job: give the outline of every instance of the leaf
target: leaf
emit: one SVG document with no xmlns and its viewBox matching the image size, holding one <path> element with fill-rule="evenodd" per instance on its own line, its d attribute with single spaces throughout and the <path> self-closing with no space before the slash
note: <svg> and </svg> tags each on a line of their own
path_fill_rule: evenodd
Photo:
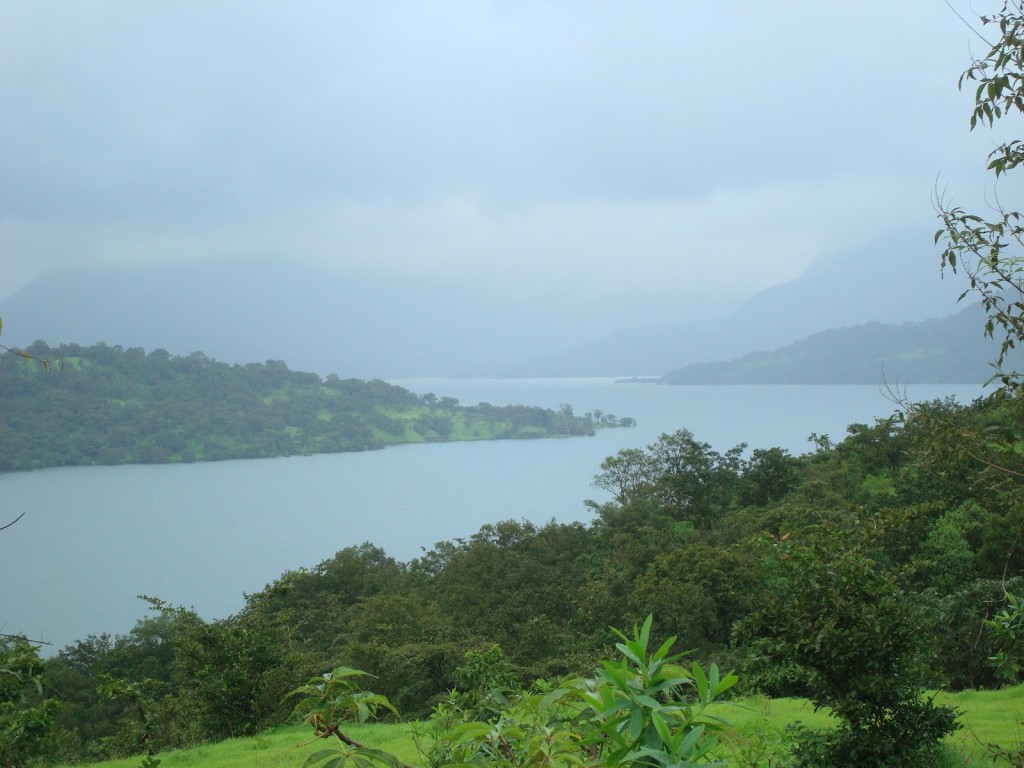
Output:
<svg viewBox="0 0 1024 768">
<path fill-rule="evenodd" d="M 658 710 L 662 704 L 655 699 L 645 694 L 639 694 L 635 697 L 635 701 L 653 710 Z"/>
<path fill-rule="evenodd" d="M 477 740 L 484 739 L 492 731 L 492 727 L 489 723 L 473 722 L 469 722 L 455 727 L 450 730 L 447 735 L 448 740 L 455 744 L 470 740 Z"/>
<path fill-rule="evenodd" d="M 680 746 L 679 752 L 688 757 L 689 757 L 694 750 L 695 746 L 704 733 L 704 724 L 699 724 L 690 731 L 683 740 Z M 706 751 L 706 748 L 700 751 Z"/>
<path fill-rule="evenodd" d="M 698 663 L 695 661 L 692 667 L 693 677 L 693 681 L 697 689 L 699 700 L 703 703 L 709 703 L 710 699 L 708 695 L 709 690 L 708 685 L 708 681 L 704 671 Z"/>
<path fill-rule="evenodd" d="M 649 637 L 651 628 L 653 621 L 653 614 L 648 614 L 645 620 L 640 633 L 639 641 L 643 651 L 646 651 L 649 644 Z"/>
<path fill-rule="evenodd" d="M 303 768 L 307 768 L 328 758 L 339 754 L 339 750 L 335 749 L 324 749 L 313 753 L 308 756 L 303 764 Z M 323 766 L 323 768 L 328 768 L 328 766 Z"/>
<path fill-rule="evenodd" d="M 676 636 L 672 636 L 665 641 L 654 654 L 652 658 L 657 660 L 666 656 L 669 650 L 676 640 Z"/>
<path fill-rule="evenodd" d="M 403 765 L 401 761 L 393 755 L 382 750 L 364 747 L 359 749 L 359 753 L 369 756 L 372 760 L 399 768 L 398 767 Z"/>
<path fill-rule="evenodd" d="M 639 654 L 634 651 L 635 645 L 632 643 L 627 644 L 617 643 L 616 647 L 625 657 L 639 666 L 644 666 L 644 661 Z"/>
<path fill-rule="evenodd" d="M 629 738 L 633 740 L 637 740 L 643 731 L 644 724 L 643 711 L 639 709 L 636 709 L 631 713 L 629 725 Z"/>
<path fill-rule="evenodd" d="M 656 711 L 651 713 L 651 721 L 662 742 L 666 745 L 671 745 L 674 741 L 672 733 L 660 712 Z"/>
</svg>

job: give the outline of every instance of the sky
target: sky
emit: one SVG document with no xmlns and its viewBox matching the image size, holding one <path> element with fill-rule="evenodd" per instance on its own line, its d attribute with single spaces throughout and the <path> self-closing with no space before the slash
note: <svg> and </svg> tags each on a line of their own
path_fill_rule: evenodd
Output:
<svg viewBox="0 0 1024 768">
<path fill-rule="evenodd" d="M 86 265 L 272 257 L 311 263 L 344 274 L 496 276 L 520 286 L 566 280 L 598 296 L 613 291 L 698 298 L 745 295 L 796 276 L 820 253 L 868 242 L 895 228 L 919 228 L 926 241 L 936 227 L 932 197 L 947 188 L 957 202 L 980 200 L 992 185 L 983 168 L 994 137 L 967 129 L 972 96 L 957 91 L 958 75 L 987 48 L 942 0 L 663 2 L 389 2 L 198 2 L 0 0 L 0 299 L 47 269 Z M 998 8 L 950 0 L 966 18 Z"/>
</svg>

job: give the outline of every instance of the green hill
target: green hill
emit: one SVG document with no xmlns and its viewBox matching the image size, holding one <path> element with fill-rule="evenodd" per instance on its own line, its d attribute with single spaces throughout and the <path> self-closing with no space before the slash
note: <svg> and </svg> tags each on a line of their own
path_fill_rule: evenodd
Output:
<svg viewBox="0 0 1024 768">
<path fill-rule="evenodd" d="M 390 444 L 441 441 L 593 435 L 595 427 L 618 425 L 622 422 L 575 416 L 570 406 L 555 410 L 515 405 L 496 407 L 486 403 L 463 407 L 454 398 L 420 395 L 379 380 L 366 381 L 292 371 L 281 361 L 233 365 L 218 362 L 201 353 L 178 357 L 159 349 L 147 354 L 141 348 L 65 345 L 54 349 L 38 342 L 26 350 L 37 358 L 54 360 L 50 366 L 39 365 L 11 352 L 0 357 L 0 471 L 76 465 L 179 462 L 268 457 L 378 449 Z"/>
<path fill-rule="evenodd" d="M 729 361 L 692 364 L 666 374 L 661 382 L 671 384 L 878 384 L 884 378 L 891 382 L 912 383 L 981 383 L 989 379 L 994 372 L 989 362 L 997 356 L 999 345 L 983 336 L 984 316 L 979 303 L 947 318 L 900 324 L 870 323 L 816 333 L 802 340 L 772 351 L 755 352 Z"/>
</svg>

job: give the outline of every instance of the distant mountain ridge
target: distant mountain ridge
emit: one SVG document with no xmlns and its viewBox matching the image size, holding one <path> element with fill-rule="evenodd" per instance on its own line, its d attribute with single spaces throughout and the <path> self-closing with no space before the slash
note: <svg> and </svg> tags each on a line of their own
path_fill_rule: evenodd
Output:
<svg viewBox="0 0 1024 768">
<path fill-rule="evenodd" d="M 949 317 L 904 324 L 869 323 L 846 328 L 826 330 L 776 350 L 751 353 L 730 361 L 693 364 L 667 373 L 660 381 L 669 384 L 880 384 L 980 383 L 989 380 L 994 371 L 990 364 L 998 354 L 998 343 L 983 336 L 985 317 L 981 304 L 976 303 Z M 1019 363 L 1021 355 L 1012 355 L 1009 364 Z"/>
<path fill-rule="evenodd" d="M 962 275 L 941 275 L 938 258 L 927 236 L 916 233 L 895 233 L 866 245 L 821 255 L 796 279 L 762 290 L 723 318 L 651 327 L 623 329 L 598 340 L 544 356 L 538 356 L 508 371 L 508 375 L 562 376 L 579 375 L 659 375 L 687 364 L 728 360 L 747 353 L 780 347 L 821 331 L 871 322 L 896 323 L 944 317 L 957 311 L 957 298 L 966 285 Z"/>
<path fill-rule="evenodd" d="M 49 344 L 101 342 L 186 355 L 198 349 L 229 364 L 282 360 L 295 369 L 358 378 L 457 377 L 542 377 L 659 375 L 690 363 L 726 360 L 756 350 L 773 349 L 819 331 L 871 321 L 898 322 L 942 316 L 954 311 L 959 285 L 940 278 L 937 259 L 926 236 L 897 234 L 865 246 L 820 256 L 797 279 L 763 290 L 736 308 L 722 304 L 720 317 L 699 316 L 682 301 L 678 308 L 654 313 L 633 310 L 651 297 L 627 296 L 596 298 L 567 285 L 539 279 L 511 285 L 497 276 L 481 281 L 467 277 L 339 275 L 298 262 L 247 259 L 157 266 L 112 266 L 71 269 L 43 275 L 0 303 L 5 344 L 25 347 L 40 338 Z M 644 316 L 679 316 L 675 324 L 651 325 L 640 319 Z"/>
<path fill-rule="evenodd" d="M 570 303 L 567 322 L 557 329 L 544 309 L 528 312 L 514 297 L 497 297 L 498 286 L 441 279 L 334 274 L 298 262 L 229 260 L 220 262 L 153 266 L 107 266 L 54 272 L 40 277 L 0 303 L 5 343 L 26 346 L 40 338 L 51 345 L 107 343 L 186 355 L 199 350 L 228 363 L 243 363 L 282 360 L 295 369 L 358 378 L 384 378 L 477 375 L 492 363 L 571 343 L 584 330 L 587 317 Z"/>
</svg>

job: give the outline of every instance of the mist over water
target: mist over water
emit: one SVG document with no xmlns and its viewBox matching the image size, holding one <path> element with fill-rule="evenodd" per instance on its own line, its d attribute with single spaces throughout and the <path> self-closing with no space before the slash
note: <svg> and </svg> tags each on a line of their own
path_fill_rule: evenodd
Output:
<svg viewBox="0 0 1024 768">
<path fill-rule="evenodd" d="M 470 536 L 484 524 L 508 518 L 562 522 L 591 520 L 583 500 L 604 498 L 590 483 L 604 458 L 624 448 L 641 447 L 683 426 L 721 452 L 743 441 L 752 448 L 780 446 L 797 455 L 808 450 L 811 431 L 841 440 L 847 424 L 890 414 L 895 407 L 877 386 L 739 386 L 727 387 L 616 385 L 612 379 L 473 380 L 398 380 L 414 392 L 456 397 L 465 405 L 518 403 L 551 407 L 570 402 L 578 414 L 594 409 L 638 419 L 636 429 L 602 430 L 593 438 L 408 445 L 373 452 L 211 463 L 54 469 L 0 476 L 0 510 L 4 523 L 25 511 L 25 518 L 0 534 L 0 631 L 51 641 L 47 654 L 90 634 L 127 632 L 147 607 L 135 597 L 143 593 L 197 609 L 206 619 L 223 618 L 242 608 L 245 594 L 257 591 L 288 569 L 313 566 L 342 548 L 371 541 L 405 562 L 440 540 Z M 979 386 L 913 386 L 907 394 L 917 401 L 952 395 L 965 402 L 983 393 Z"/>
</svg>

